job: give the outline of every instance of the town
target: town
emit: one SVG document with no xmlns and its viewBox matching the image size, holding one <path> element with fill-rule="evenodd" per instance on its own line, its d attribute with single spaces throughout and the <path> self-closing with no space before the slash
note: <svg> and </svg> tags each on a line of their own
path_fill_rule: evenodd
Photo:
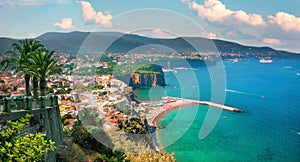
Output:
<svg viewBox="0 0 300 162">
<path fill-rule="evenodd" d="M 92 129 L 100 127 L 108 132 L 111 136 L 114 143 L 118 143 L 120 139 L 112 138 L 117 134 L 121 132 L 115 129 L 128 133 L 143 135 L 142 146 L 128 144 L 125 149 L 129 150 L 140 150 L 134 153 L 140 153 L 140 151 L 150 149 L 162 153 L 156 134 L 156 129 L 165 128 L 156 123 L 167 112 L 177 108 L 193 104 L 203 104 L 231 111 L 244 112 L 238 109 L 204 101 L 197 101 L 166 96 L 155 100 L 141 100 L 133 93 L 134 87 L 117 78 L 126 74 L 132 77 L 126 80 L 138 79 L 134 81 L 140 84 L 139 75 L 157 75 L 152 82 L 145 85 L 148 86 L 165 85 L 163 76 L 163 72 L 172 72 L 177 73 L 177 70 L 187 70 L 193 68 L 180 67 L 172 69 L 169 62 L 179 60 L 193 60 L 204 61 L 208 64 L 215 64 L 214 59 L 219 55 L 213 54 L 195 52 L 190 54 L 184 53 L 133 54 L 107 53 L 100 52 L 74 55 L 63 53 L 56 54 L 52 61 L 56 62 L 59 70 L 55 71 L 56 66 L 52 74 L 39 79 L 39 84 L 34 83 L 34 78 L 31 79 L 29 93 L 26 87 L 26 81 L 24 73 L 10 67 L 12 65 L 7 64 L 0 73 L 0 112 L 12 112 L 17 111 L 20 106 L 17 101 L 28 100 L 33 94 L 33 101 L 35 104 L 42 103 L 44 98 L 57 96 L 63 131 L 67 133 L 74 132 L 74 127 L 78 126 L 78 122 L 83 124 L 86 129 Z M 2 102 L 10 100 L 14 101 L 13 107 L 7 108 L 7 103 Z M 152 64 L 160 61 L 165 62 L 165 66 L 160 66 Z M 5 55 L 0 58 L 2 62 L 11 58 Z M 173 154 L 162 154 L 162 156 L 168 156 L 172 159 Z M 98 138 L 98 142 L 105 143 Z M 38 85 L 41 90 L 36 90 Z M 123 149 L 124 146 L 118 146 Z M 143 64 L 151 64 L 146 66 Z M 44 78 L 45 83 L 42 82 Z"/>
</svg>

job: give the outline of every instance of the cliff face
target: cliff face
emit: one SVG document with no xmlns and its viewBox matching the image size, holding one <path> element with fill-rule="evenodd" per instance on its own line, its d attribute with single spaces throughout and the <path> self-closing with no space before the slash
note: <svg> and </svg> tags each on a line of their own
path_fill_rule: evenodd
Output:
<svg viewBox="0 0 300 162">
<path fill-rule="evenodd" d="M 133 87 L 133 89 L 139 88 L 142 87 L 146 87 L 153 86 L 151 87 L 160 86 L 166 86 L 165 81 L 163 73 L 159 74 L 144 74 L 132 73 L 131 76 L 131 80 L 129 81 L 129 85 Z"/>
<path fill-rule="evenodd" d="M 165 86 L 166 85 L 163 71 L 162 70 L 162 66 L 157 65 L 153 64 L 149 64 L 145 65 L 133 65 L 125 66 L 119 69 L 119 71 L 126 71 L 122 73 L 117 73 L 114 75 L 116 78 L 121 80 L 126 83 L 134 89 L 136 89 L 142 87 L 144 87 Z"/>
<path fill-rule="evenodd" d="M 148 87 L 153 86 L 151 87 L 158 86 L 164 86 L 166 85 L 165 82 L 164 74 L 162 70 L 162 67 L 157 65 L 147 65 L 147 66 L 140 68 L 134 72 L 130 75 L 129 85 L 133 87 L 133 89 L 139 88 L 142 87 Z"/>
</svg>

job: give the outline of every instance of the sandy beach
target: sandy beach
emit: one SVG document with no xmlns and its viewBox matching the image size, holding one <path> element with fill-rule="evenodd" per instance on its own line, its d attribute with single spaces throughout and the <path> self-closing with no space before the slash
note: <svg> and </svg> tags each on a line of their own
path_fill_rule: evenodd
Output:
<svg viewBox="0 0 300 162">
<path fill-rule="evenodd" d="M 178 98 L 170 97 L 164 97 L 162 102 L 164 103 L 161 105 L 155 105 L 154 107 L 150 107 L 148 108 L 149 110 L 148 115 L 147 113 L 146 117 L 150 124 L 151 122 L 153 126 L 157 126 L 157 123 L 161 117 L 162 117 L 170 111 L 175 109 L 190 105 L 194 104 L 196 104 L 192 102 L 187 100 Z"/>
<path fill-rule="evenodd" d="M 165 115 L 170 111 L 171 111 L 178 108 L 194 104 L 193 102 L 178 98 L 170 97 L 164 97 L 161 101 L 156 104 L 154 104 L 149 107 L 148 108 L 149 112 L 146 115 L 147 121 L 148 119 L 148 124 L 155 127 L 155 132 L 152 132 L 151 135 L 154 145 L 155 150 L 159 152 L 162 150 L 160 146 L 160 145 L 157 132 L 157 128 L 161 128 L 161 126 L 157 125 L 157 122 Z"/>
</svg>

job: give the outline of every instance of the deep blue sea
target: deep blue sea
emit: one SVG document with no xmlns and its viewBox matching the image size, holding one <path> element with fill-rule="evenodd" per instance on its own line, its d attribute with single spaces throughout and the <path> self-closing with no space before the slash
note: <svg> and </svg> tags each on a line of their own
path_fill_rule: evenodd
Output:
<svg viewBox="0 0 300 162">
<path fill-rule="evenodd" d="M 194 105 L 171 111 L 158 123 L 166 128 L 158 130 L 158 134 L 162 148 L 168 152 L 175 154 L 175 158 L 180 162 L 215 161 L 270 161 L 287 162 L 300 161 L 300 60 L 286 59 L 273 59 L 273 63 L 267 64 L 259 63 L 259 59 L 252 59 L 240 60 L 234 64 L 232 61 L 224 60 L 222 66 L 211 66 L 208 68 L 224 68 L 226 79 L 226 86 L 224 90 L 226 95 L 225 104 L 245 110 L 245 113 L 235 113 L 218 110 L 201 105 Z M 178 70 L 178 73 L 166 72 L 165 75 L 167 86 L 163 88 L 159 87 L 156 88 L 136 90 L 135 93 L 142 98 L 155 99 L 159 96 L 165 95 L 204 100 L 211 100 L 211 95 L 213 88 L 219 86 L 215 83 L 211 84 L 210 74 L 207 67 L 193 62 L 193 69 L 183 70 Z M 203 139 L 199 138 L 199 132 L 204 123 L 203 130 L 208 129 L 210 133 Z M 217 123 L 212 129 L 205 127 L 205 122 L 212 122 L 217 119 Z M 216 116 L 210 115 L 211 120 L 205 121 L 207 117 L 208 111 Z M 181 63 L 175 63 L 178 67 Z"/>
</svg>

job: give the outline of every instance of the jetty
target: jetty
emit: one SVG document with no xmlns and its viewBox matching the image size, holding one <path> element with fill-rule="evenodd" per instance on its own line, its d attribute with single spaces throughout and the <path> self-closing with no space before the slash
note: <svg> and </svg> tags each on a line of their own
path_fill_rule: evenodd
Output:
<svg viewBox="0 0 300 162">
<path fill-rule="evenodd" d="M 167 96 L 165 98 L 170 100 L 171 99 L 180 100 L 184 102 L 188 102 L 193 104 L 197 104 L 206 105 L 216 108 L 222 109 L 227 111 L 236 112 L 245 112 L 244 110 L 237 108 L 229 106 L 226 105 L 213 102 L 201 100 L 195 100 L 182 98 Z"/>
<path fill-rule="evenodd" d="M 221 109 L 233 112 L 245 112 L 244 110 L 237 108 L 229 106 L 228 106 L 221 104 L 216 103 L 208 101 L 198 100 L 183 99 L 181 100 L 189 101 L 196 104 L 206 105 L 211 106 L 216 108 L 220 108 Z"/>
</svg>

